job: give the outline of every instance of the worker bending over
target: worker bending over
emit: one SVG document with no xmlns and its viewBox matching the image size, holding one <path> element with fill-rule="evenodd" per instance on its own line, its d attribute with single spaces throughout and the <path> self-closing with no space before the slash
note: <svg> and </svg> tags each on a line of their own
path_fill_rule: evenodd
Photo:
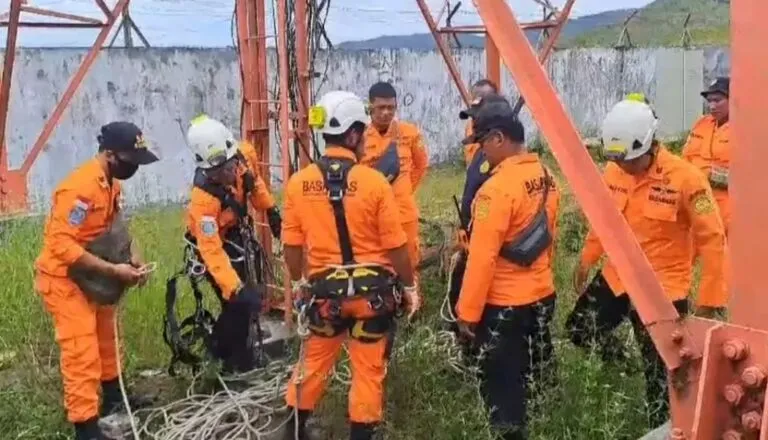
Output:
<svg viewBox="0 0 768 440">
<path fill-rule="evenodd" d="M 625 100 L 615 105 L 604 120 L 602 128 L 603 152 L 610 161 L 604 171 L 603 178 L 612 195 L 617 208 L 622 212 L 668 296 L 683 317 L 689 313 L 688 297 L 693 275 L 693 252 L 701 258 L 702 272 L 697 300 L 698 313 L 710 317 L 716 308 L 725 307 L 727 299 L 723 275 L 725 233 L 711 189 L 704 175 L 691 164 L 669 152 L 655 138 L 658 122 L 651 107 L 641 101 Z M 609 313 L 598 310 L 596 326 L 612 325 L 612 320 L 628 312 L 643 358 L 650 426 L 659 426 L 668 418 L 667 379 L 666 369 L 649 335 L 637 313 L 633 310 L 625 289 L 613 264 L 607 260 L 602 271 L 605 287 L 597 291 L 589 289 L 580 297 L 568 321 L 571 339 L 580 346 L 583 334 L 589 332 L 593 307 L 606 302 L 593 294 L 617 296 Z M 583 286 L 588 272 L 605 252 L 593 230 L 589 230 L 574 279 L 578 289 Z"/>
<path fill-rule="evenodd" d="M 98 419 L 115 411 L 123 401 L 118 378 L 118 361 L 114 330 L 115 309 L 114 305 L 102 305 L 78 286 L 71 276 L 74 270 L 85 271 L 118 281 L 127 287 L 143 284 L 146 280 L 144 265 L 134 247 L 129 250 L 129 261 L 122 263 L 111 263 L 86 250 L 89 244 L 108 233 L 121 215 L 121 181 L 131 178 L 140 166 L 156 162 L 159 158 L 148 149 L 140 129 L 130 122 L 113 122 L 100 128 L 98 154 L 71 172 L 54 190 L 51 209 L 45 224 L 42 250 L 35 263 L 36 275 L 35 286 L 53 320 L 56 340 L 60 349 L 60 365 L 64 391 L 64 402 L 68 420 L 74 424 L 76 440 L 100 440 L 105 438 L 98 425 Z M 102 390 L 102 405 L 99 409 L 99 386 Z"/>
<path fill-rule="evenodd" d="M 554 357 L 549 325 L 554 314 L 555 294 L 552 267 L 552 253 L 560 194 L 549 171 L 535 154 L 526 151 L 524 129 L 507 101 L 483 103 L 473 118 L 473 133 L 464 143 L 478 143 L 491 166 L 491 176 L 479 190 L 472 205 L 472 234 L 470 238 L 468 260 L 457 308 L 459 332 L 472 341 L 480 354 L 481 392 L 490 412 L 492 426 L 501 432 L 504 439 L 526 439 L 526 405 L 529 373 L 541 377 L 540 369 Z"/>
<path fill-rule="evenodd" d="M 247 142 L 238 142 L 228 128 L 218 121 L 202 115 L 192 121 L 187 133 L 187 143 L 194 156 L 196 169 L 186 216 L 186 239 L 194 245 L 206 269 L 206 275 L 223 306 L 213 330 L 213 355 L 222 360 L 226 371 L 248 371 L 254 368 L 256 359 L 251 337 L 252 316 L 260 310 L 264 284 L 263 273 L 255 266 L 264 255 L 254 255 L 251 262 L 246 262 L 244 250 L 248 246 L 257 253 L 263 250 L 256 242 L 252 223 L 248 214 L 249 208 L 266 211 L 271 232 L 276 238 L 280 236 L 281 218 L 273 198 L 257 170 L 258 159 L 254 147 Z"/>
<path fill-rule="evenodd" d="M 729 129 L 729 93 L 730 77 L 719 77 L 708 88 L 700 94 L 707 100 L 709 114 L 702 117 L 694 124 L 682 152 L 682 157 L 704 172 L 712 188 L 724 224 L 726 235 L 728 235 L 731 216 L 728 192 L 730 158 Z"/>
<path fill-rule="evenodd" d="M 386 179 L 379 172 L 356 163 L 363 155 L 363 138 L 368 118 L 364 102 L 354 94 L 342 91 L 332 91 L 323 96 L 311 113 L 311 124 L 322 134 L 326 144 L 325 154 L 316 162 L 293 175 L 288 181 L 285 194 L 283 233 L 284 253 L 292 284 L 292 289 L 300 309 L 300 325 L 307 320 L 310 333 L 304 344 L 287 391 L 287 402 L 294 414 L 287 435 L 288 439 L 306 439 L 305 424 L 322 395 L 328 378 L 342 345 L 349 335 L 348 348 L 352 373 L 352 382 L 349 396 L 350 436 L 352 440 L 370 440 L 383 415 L 383 385 L 395 317 L 403 291 L 406 306 L 411 316 L 421 307 L 421 298 L 415 285 L 411 264 L 394 194 Z M 303 276 L 304 246 L 306 246 L 308 283 Z"/>
<path fill-rule="evenodd" d="M 470 91 L 471 92 L 472 102 L 469 110 L 460 111 L 460 119 L 464 120 L 468 120 L 465 127 L 465 137 L 472 136 L 472 121 L 471 110 L 477 107 L 482 99 L 487 96 L 493 94 L 498 94 L 498 87 L 492 80 L 483 78 L 474 83 Z M 465 145 L 463 150 L 464 154 L 465 165 L 469 168 L 472 163 L 475 154 L 480 148 L 479 144 L 473 143 L 474 144 Z"/>
<path fill-rule="evenodd" d="M 416 125 L 396 118 L 397 104 L 397 95 L 393 86 L 386 82 L 378 82 L 369 88 L 369 103 L 371 122 L 365 132 L 365 148 L 361 163 L 375 168 L 383 173 L 392 186 L 399 209 L 399 217 L 408 240 L 408 251 L 414 273 L 420 261 L 419 212 L 415 192 L 425 176 L 428 166 L 428 158 L 421 133 Z"/>
</svg>

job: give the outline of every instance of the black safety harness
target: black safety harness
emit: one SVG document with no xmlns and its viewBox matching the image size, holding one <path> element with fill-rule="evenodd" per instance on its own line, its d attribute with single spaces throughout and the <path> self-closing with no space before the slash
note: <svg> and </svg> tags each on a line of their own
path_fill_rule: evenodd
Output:
<svg viewBox="0 0 768 440">
<path fill-rule="evenodd" d="M 346 192 L 349 172 L 356 165 L 352 160 L 324 156 L 315 162 L 322 174 L 329 201 L 332 206 L 342 259 L 342 265 L 353 267 L 341 269 L 332 268 L 310 277 L 310 293 L 313 299 L 322 303 L 313 303 L 307 313 L 310 329 L 319 335 L 333 337 L 355 325 L 352 329 L 352 336 L 363 341 L 370 340 L 377 340 L 387 335 L 390 330 L 392 318 L 397 314 L 400 304 L 400 295 L 395 291 L 399 284 L 395 274 L 376 265 L 357 265 L 354 254 L 343 202 Z M 351 299 L 366 300 L 370 316 L 363 318 L 345 316 L 345 302 Z M 356 326 L 360 326 L 360 334 L 355 334 Z"/>
<path fill-rule="evenodd" d="M 170 347 L 172 355 L 168 371 L 171 376 L 176 375 L 176 365 L 180 362 L 191 367 L 196 372 L 205 357 L 199 352 L 210 353 L 213 349 L 213 330 L 216 320 L 203 304 L 204 297 L 200 284 L 205 278 L 217 293 L 223 305 L 224 300 L 217 285 L 202 262 L 202 258 L 196 247 L 196 240 L 188 230 L 185 235 L 184 267 L 168 279 L 166 285 L 164 328 L 163 336 L 166 344 Z M 242 202 L 238 201 L 231 192 L 222 186 L 211 184 L 199 169 L 194 178 L 194 185 L 219 200 L 222 207 L 231 209 L 237 216 L 237 230 L 244 254 L 246 278 L 245 283 L 263 284 L 264 252 L 252 233 L 252 223 L 247 206 L 248 197 L 255 187 L 255 180 L 250 170 L 244 173 L 243 178 L 244 196 Z M 178 280 L 182 277 L 187 277 L 195 297 L 195 311 L 179 323 L 176 317 L 176 304 L 178 296 Z M 263 336 L 260 323 L 256 315 L 257 340 L 261 353 Z M 237 159 L 243 161 L 242 155 L 238 152 Z"/>
</svg>

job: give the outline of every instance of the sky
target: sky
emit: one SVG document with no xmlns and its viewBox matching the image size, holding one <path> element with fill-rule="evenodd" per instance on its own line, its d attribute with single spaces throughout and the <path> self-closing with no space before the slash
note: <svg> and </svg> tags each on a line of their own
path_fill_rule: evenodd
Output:
<svg viewBox="0 0 768 440">
<path fill-rule="evenodd" d="M 132 18 L 153 46 L 232 47 L 231 25 L 234 0 L 132 0 L 130 9 Z M 383 35 L 402 35 L 429 32 L 415 0 L 330 0 L 330 11 L 326 24 L 326 30 L 332 42 L 337 43 L 345 41 L 370 39 Z M 18 46 L 56 46 L 79 47 L 90 46 L 99 30 L 81 29 L 20 28 Z M 93 0 L 28 0 L 28 5 L 103 19 L 103 14 Z M 652 0 L 576 0 L 572 16 L 576 17 L 615 9 L 643 7 Z M 534 0 L 506 0 L 520 21 L 540 20 L 541 10 Z M 481 24 L 471 1 L 464 0 L 452 24 Z M 446 0 L 426 0 L 434 15 L 438 14 Z M 49 19 L 22 13 L 22 20 L 41 21 Z M 278 0 L 267 0 L 268 17 L 272 16 L 272 6 Z M 556 7 L 564 4 L 565 0 L 550 0 Z M 0 39 L 5 42 L 6 34 L 4 29 L 0 34 Z M 2 12 L 7 11 L 8 0 L 4 0 Z M 106 0 L 108 5 L 113 6 L 117 0 Z M 267 27 L 273 30 L 271 18 Z"/>
</svg>

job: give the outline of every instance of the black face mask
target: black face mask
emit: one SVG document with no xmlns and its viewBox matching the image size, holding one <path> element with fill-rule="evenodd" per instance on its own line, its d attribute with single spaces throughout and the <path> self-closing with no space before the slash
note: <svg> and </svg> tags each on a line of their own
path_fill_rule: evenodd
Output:
<svg viewBox="0 0 768 440">
<path fill-rule="evenodd" d="M 130 178 L 138 171 L 139 165 L 130 163 L 119 159 L 120 158 L 115 157 L 114 161 L 109 162 L 109 171 L 111 176 L 116 179 L 121 180 L 126 180 Z"/>
</svg>

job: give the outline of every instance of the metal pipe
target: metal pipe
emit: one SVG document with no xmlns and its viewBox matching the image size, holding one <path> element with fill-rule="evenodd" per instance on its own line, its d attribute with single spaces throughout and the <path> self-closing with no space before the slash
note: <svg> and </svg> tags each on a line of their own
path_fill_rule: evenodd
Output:
<svg viewBox="0 0 768 440">
<path fill-rule="evenodd" d="M 451 55 L 448 47 L 445 41 L 440 37 L 437 26 L 435 22 L 428 6 L 424 0 L 417 0 L 418 5 L 431 32 L 435 40 L 437 46 L 446 64 L 450 74 L 454 81 L 466 105 L 469 106 L 471 102 L 471 97 L 461 77 L 457 66 Z"/>
<path fill-rule="evenodd" d="M 50 117 L 46 122 L 39 136 L 25 160 L 21 169 L 23 174 L 28 174 L 32 165 L 49 139 L 64 113 L 75 93 L 78 89 L 89 70 L 95 61 L 97 56 L 117 18 L 121 14 L 129 0 L 119 0 L 112 11 L 109 15 L 105 24 L 102 28 L 88 53 L 87 53 L 80 66 L 70 81 L 62 97 L 54 109 Z"/>
<path fill-rule="evenodd" d="M 38 15 L 47 16 L 58 18 L 71 20 L 86 23 L 91 23 L 96 24 L 103 25 L 101 20 L 89 17 L 55 11 L 47 9 L 30 6 L 23 5 L 21 8 L 23 12 L 27 12 Z"/>
<path fill-rule="evenodd" d="M 3 69 L 2 78 L 0 81 L 0 187 L 2 187 L 2 182 L 3 176 L 8 170 L 8 159 L 6 137 L 6 132 L 10 101 L 10 92 L 12 81 L 13 68 L 15 63 L 15 59 L 18 28 L 22 4 L 22 0 L 11 0 L 9 15 L 9 21 L 11 24 L 7 33 L 7 39 Z"/>
<path fill-rule="evenodd" d="M 33 28 L 100 28 L 106 25 L 105 24 L 99 23 L 68 23 L 46 22 L 19 22 L 18 26 L 22 27 Z M 5 27 L 9 26 L 9 21 L 0 21 L 0 27 Z"/>
<path fill-rule="evenodd" d="M 289 114 L 288 89 L 291 85 L 288 82 L 289 72 L 288 74 L 289 67 L 287 45 L 287 0 L 277 0 L 277 10 L 278 30 L 277 35 L 278 57 L 279 93 L 279 116 L 280 146 L 282 155 L 283 173 L 284 182 L 286 182 L 290 173 L 289 130 Z M 292 305 L 291 289 L 287 287 L 284 292 L 285 314 L 285 321 L 289 326 L 291 322 Z M 290 287 L 287 266 L 286 267 L 285 286 Z"/>
<path fill-rule="evenodd" d="M 299 0 L 295 2 L 295 15 L 294 19 L 296 46 L 296 57 L 298 73 L 298 82 L 299 96 L 297 109 L 299 116 L 296 126 L 296 140 L 305 148 L 299 148 L 299 162 L 301 168 L 307 165 L 312 161 L 306 152 L 310 150 L 310 137 L 308 121 L 308 110 L 311 98 L 310 91 L 311 75 L 309 61 L 308 32 L 308 24 L 307 5 L 306 0 Z"/>
</svg>

